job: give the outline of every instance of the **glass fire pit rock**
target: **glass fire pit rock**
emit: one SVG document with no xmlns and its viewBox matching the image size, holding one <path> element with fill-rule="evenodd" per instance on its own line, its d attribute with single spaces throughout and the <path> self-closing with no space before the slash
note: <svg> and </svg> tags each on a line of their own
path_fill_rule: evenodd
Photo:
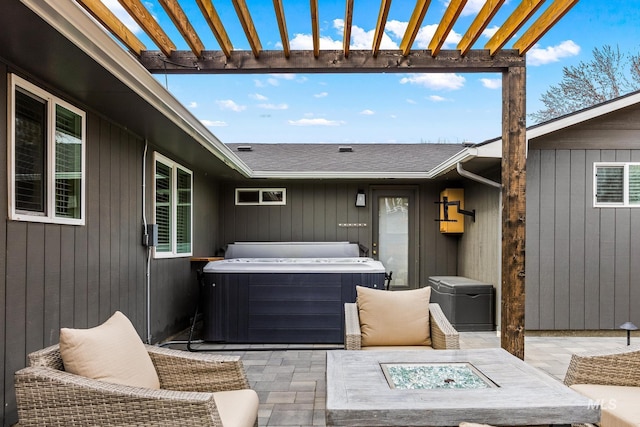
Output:
<svg viewBox="0 0 640 427">
<path fill-rule="evenodd" d="M 498 386 L 472 365 L 468 363 L 427 363 L 419 364 L 397 363 L 380 364 L 388 383 L 391 388 L 400 389 L 482 389 Z"/>
</svg>

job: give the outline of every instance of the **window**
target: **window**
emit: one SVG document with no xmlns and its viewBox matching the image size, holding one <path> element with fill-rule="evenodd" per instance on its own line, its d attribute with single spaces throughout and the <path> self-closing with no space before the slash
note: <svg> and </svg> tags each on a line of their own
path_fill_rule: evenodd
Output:
<svg viewBox="0 0 640 427">
<path fill-rule="evenodd" d="M 267 188 L 263 189 L 251 188 L 236 188 L 236 205 L 286 205 L 286 189 L 282 188 Z"/>
<path fill-rule="evenodd" d="M 640 207 L 640 163 L 596 163 L 594 166 L 594 207 L 601 207 L 612 206 L 619 207 Z"/>
<path fill-rule="evenodd" d="M 10 74 L 10 147 L 9 160 L 10 188 L 9 193 L 10 219 L 15 220 L 83 225 L 85 220 L 85 113 L 21 78 Z"/>
<path fill-rule="evenodd" d="M 158 242 L 154 252 L 156 258 L 187 256 L 192 255 L 192 172 L 156 152 L 154 158 L 154 222 L 158 228 Z"/>
</svg>

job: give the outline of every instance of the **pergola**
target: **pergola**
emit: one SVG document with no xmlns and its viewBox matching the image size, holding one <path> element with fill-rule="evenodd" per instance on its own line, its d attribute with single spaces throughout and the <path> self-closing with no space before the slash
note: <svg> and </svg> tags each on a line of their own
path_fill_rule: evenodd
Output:
<svg viewBox="0 0 640 427">
<path fill-rule="evenodd" d="M 506 0 L 487 0 L 454 50 L 443 50 L 443 45 L 468 0 L 450 0 L 427 49 L 413 49 L 414 42 L 431 2 L 427 0 L 417 0 L 413 12 L 407 11 L 408 25 L 398 50 L 384 50 L 380 47 L 392 0 L 381 0 L 371 50 L 350 50 L 354 0 L 345 0 L 343 50 L 320 50 L 319 0 L 310 0 L 310 17 L 314 50 L 290 50 L 286 16 L 282 0 L 272 0 L 283 50 L 263 50 L 246 0 L 231 0 L 252 50 L 235 50 L 212 0 L 195 0 L 219 45 L 217 50 L 207 50 L 178 0 L 158 0 L 188 45 L 190 50 L 179 50 L 140 0 L 118 0 L 159 49 L 150 51 L 100 0 L 76 0 L 110 32 L 152 73 L 194 74 L 303 73 L 391 73 L 498 72 L 502 74 L 502 202 L 503 206 L 502 245 L 502 295 L 501 346 L 513 354 L 524 359 L 525 273 L 526 83 L 525 54 L 579 0 L 554 0 L 514 42 L 511 49 L 503 49 L 540 9 L 546 0 L 521 0 L 483 48 L 474 48 L 478 40 Z"/>
</svg>

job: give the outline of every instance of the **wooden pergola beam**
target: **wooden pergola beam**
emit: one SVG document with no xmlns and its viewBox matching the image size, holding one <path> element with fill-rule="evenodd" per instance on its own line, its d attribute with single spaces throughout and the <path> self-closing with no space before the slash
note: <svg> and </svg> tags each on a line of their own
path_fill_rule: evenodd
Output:
<svg viewBox="0 0 640 427">
<path fill-rule="evenodd" d="M 381 3 L 380 8 L 373 39 L 372 52 L 376 57 L 380 50 L 381 41 L 384 34 L 384 29 L 386 25 L 388 15 L 391 4 L 391 0 L 382 0 Z"/>
<path fill-rule="evenodd" d="M 221 49 L 225 54 L 225 56 L 230 57 L 233 46 L 215 8 L 210 0 L 195 0 L 215 37 Z"/>
<path fill-rule="evenodd" d="M 346 0 L 344 26 L 343 45 L 343 49 L 345 57 L 349 57 L 350 42 L 352 26 L 354 0 Z"/>
<path fill-rule="evenodd" d="M 250 51 L 233 51 L 230 57 L 226 57 L 222 51 L 203 51 L 200 59 L 190 51 L 182 50 L 174 52 L 169 61 L 158 51 L 144 51 L 139 60 L 145 68 L 153 73 L 182 74 L 249 74 L 272 73 L 400 73 L 437 72 L 447 73 L 454 72 L 502 72 L 511 67 L 524 67 L 526 59 L 514 50 L 502 50 L 492 57 L 486 50 L 473 50 L 463 57 L 458 50 L 442 50 L 436 59 L 428 51 L 422 50 L 413 51 L 405 57 L 399 50 L 382 50 L 375 56 L 369 50 L 352 50 L 347 58 L 341 50 L 321 50 L 317 58 L 313 51 L 292 50 L 289 58 L 285 58 L 281 51 L 269 50 L 262 52 L 259 58 L 255 58 Z"/>
<path fill-rule="evenodd" d="M 442 19 L 439 24 L 433 37 L 429 44 L 429 49 L 434 57 L 437 56 L 448 35 L 453 27 L 454 24 L 466 4 L 467 0 L 451 0 Z"/>
<path fill-rule="evenodd" d="M 283 52 L 286 58 L 288 58 L 290 54 L 290 47 L 287 29 L 286 22 L 282 0 L 273 0 L 273 3 L 279 30 L 283 47 Z"/>
<path fill-rule="evenodd" d="M 179 4 L 177 0 L 158 0 L 161 5 L 187 43 L 195 55 L 199 57 L 204 49 L 204 46 L 197 33 L 191 24 L 188 18 Z"/>
<path fill-rule="evenodd" d="M 232 2 L 242 26 L 245 34 L 250 45 L 254 56 L 258 57 L 263 49 L 256 30 L 245 0 L 232 0 Z"/>
<path fill-rule="evenodd" d="M 523 55 L 552 27 L 579 1 L 577 0 L 555 0 L 525 32 L 514 44 L 514 48 L 518 50 Z"/>
<path fill-rule="evenodd" d="M 400 49 L 405 56 L 408 55 L 415 40 L 430 4 L 430 0 L 418 0 L 410 19 L 406 30 L 400 45 Z"/>
<path fill-rule="evenodd" d="M 167 57 L 171 56 L 171 52 L 176 50 L 176 47 L 161 27 L 139 0 L 118 0 L 128 13 L 133 18 L 164 54 Z"/>
<path fill-rule="evenodd" d="M 314 57 L 318 58 L 320 49 L 319 28 L 318 5 L 317 0 L 310 0 L 311 21 L 312 31 L 313 47 Z"/>
<path fill-rule="evenodd" d="M 502 250 L 501 287 L 502 291 L 501 320 L 501 347 L 518 357 L 524 360 L 525 330 L 525 263 L 526 205 L 525 201 L 526 171 L 526 67 L 509 68 L 503 73 L 502 118 Z"/>
<path fill-rule="evenodd" d="M 505 0 L 487 0 L 483 6 L 467 31 L 459 42 L 457 47 L 463 56 L 468 52 L 486 28 L 502 5 L 504 4 Z"/>
<path fill-rule="evenodd" d="M 499 29 L 487 43 L 484 48 L 487 49 L 493 54 L 501 49 L 508 41 L 540 7 L 545 0 L 522 0 L 522 1 Z"/>
<path fill-rule="evenodd" d="M 131 51 L 139 56 L 142 51 L 146 50 L 146 46 L 99 0 L 77 0 L 85 9 Z"/>
</svg>

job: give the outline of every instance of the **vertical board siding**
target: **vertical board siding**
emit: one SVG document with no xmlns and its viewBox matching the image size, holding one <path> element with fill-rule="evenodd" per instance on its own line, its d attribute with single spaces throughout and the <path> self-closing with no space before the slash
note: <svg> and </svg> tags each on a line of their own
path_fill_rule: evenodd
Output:
<svg viewBox="0 0 640 427">
<path fill-rule="evenodd" d="M 6 313 L 7 269 L 7 260 L 6 256 L 0 256 L 0 319 L 4 320 L 6 326 Z M 5 355 L 7 351 L 6 340 L 6 327 L 0 327 L 0 378 L 6 378 L 5 361 Z M 0 99 L 4 100 L 8 99 L 7 94 L 7 67 L 2 63 L 0 63 Z M 7 132 L 0 132 L 0 164 L 7 165 Z M 7 102 L 0 102 L 0 124 L 0 128 L 7 129 L 6 123 L 7 113 Z M 0 386 L 0 415 L 4 421 L 7 408 L 5 404 L 4 381 Z M 7 245 L 7 229 L 5 225 L 0 228 L 0 242 L 6 249 Z M 8 188 L 7 173 L 0 173 L 0 188 L 4 189 Z M 8 198 L 7 191 L 0 191 L 0 206 L 8 206 Z M 6 221 L 8 213 L 8 209 L 0 209 L 3 213 L 1 215 Z"/>
<path fill-rule="evenodd" d="M 530 150 L 528 158 L 527 215 L 527 328 L 545 330 L 575 330 L 616 329 L 625 321 L 640 322 L 640 310 L 634 308 L 633 301 L 640 297 L 640 285 L 635 279 L 640 271 L 637 260 L 640 255 L 640 210 L 628 208 L 593 208 L 593 168 L 595 162 L 627 162 L 640 160 L 640 150 L 550 149 Z"/>
<path fill-rule="evenodd" d="M 555 198 L 553 211 L 555 216 L 552 222 L 555 226 L 554 235 L 554 259 L 570 259 L 570 224 L 571 220 L 570 203 L 570 150 L 557 150 L 555 158 Z M 569 329 L 570 303 L 570 282 L 569 269 L 566 264 L 556 262 L 554 272 L 554 310 L 555 328 L 564 329 Z"/>
<path fill-rule="evenodd" d="M 569 256 L 572 261 L 569 266 L 568 272 L 569 276 L 569 329 L 585 329 L 585 222 L 587 202 L 590 193 L 586 191 L 586 176 L 588 172 L 586 167 L 585 150 L 571 150 L 570 155 L 570 191 L 568 196 L 569 208 L 569 215 L 567 219 L 569 223 Z"/>
<path fill-rule="evenodd" d="M 498 307 L 501 288 L 500 277 L 500 240 L 501 236 L 500 189 L 468 180 L 464 183 L 465 197 L 465 208 L 469 210 L 476 210 L 476 222 L 465 216 L 465 232 L 460 238 L 460 243 L 458 247 L 458 275 L 471 278 L 491 285 L 496 289 L 494 306 Z M 496 317 L 494 321 L 499 324 L 499 314 L 496 309 Z"/>
<path fill-rule="evenodd" d="M 235 206 L 235 189 L 257 185 L 249 183 L 228 181 L 220 185 L 220 228 L 223 232 L 219 244 L 222 248 L 233 241 L 253 240 L 278 241 L 347 241 L 360 244 L 372 251 L 372 215 L 376 214 L 371 211 L 373 204 L 371 199 L 370 184 L 365 182 L 301 181 L 262 181 L 259 187 L 284 187 L 287 191 L 287 204 L 283 206 Z M 428 183 L 416 187 L 417 219 L 420 225 L 417 260 L 420 273 L 416 285 L 428 283 L 428 277 L 434 275 L 457 275 L 457 258 L 458 236 L 442 236 L 435 221 L 438 215 L 438 207 L 434 202 L 438 200 L 442 184 Z M 358 189 L 364 190 L 367 195 L 366 207 L 360 209 L 354 205 Z M 361 226 L 344 226 L 344 224 L 361 224 Z M 258 228 L 252 228 L 254 224 L 258 224 Z M 388 186 L 391 189 L 401 187 Z"/>
<path fill-rule="evenodd" d="M 541 208 L 540 199 L 540 179 L 541 169 L 540 150 L 532 150 L 528 152 L 527 165 L 526 204 L 527 213 L 526 218 L 527 223 L 526 232 L 526 254 L 525 299 L 525 325 L 526 329 L 536 330 L 540 328 L 540 249 L 540 212 Z"/>
</svg>

